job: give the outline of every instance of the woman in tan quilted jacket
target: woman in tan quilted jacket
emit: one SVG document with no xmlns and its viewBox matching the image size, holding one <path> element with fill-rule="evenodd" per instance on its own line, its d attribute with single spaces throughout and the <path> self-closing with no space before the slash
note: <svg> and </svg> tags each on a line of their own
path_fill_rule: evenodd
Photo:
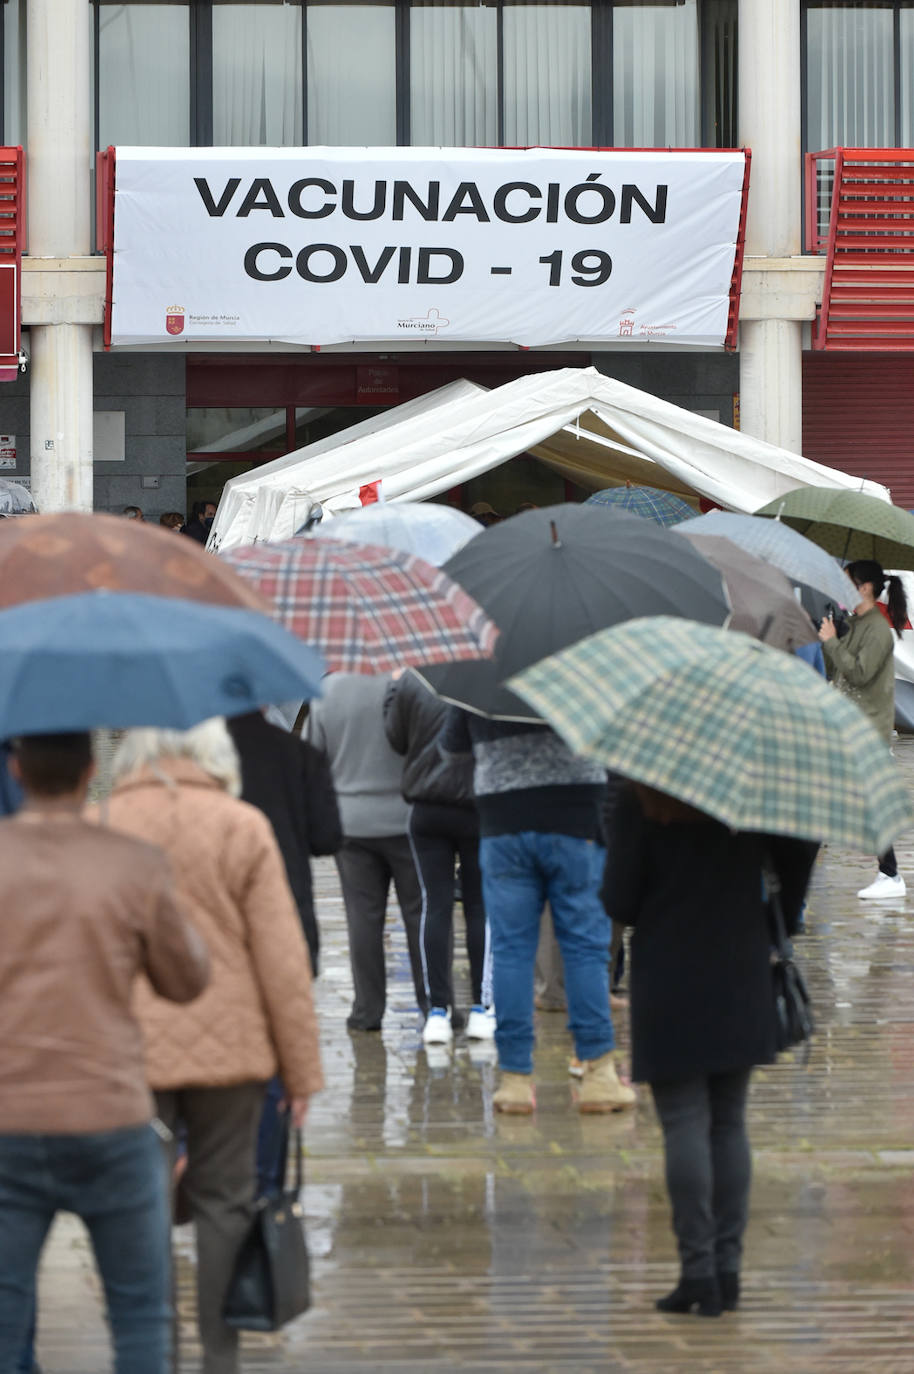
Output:
<svg viewBox="0 0 914 1374">
<path fill-rule="evenodd" d="M 178 1008 L 155 995 L 147 982 L 138 987 L 136 1009 L 145 1034 L 148 1078 L 156 1096 L 158 1115 L 174 1131 L 182 1122 L 187 1132 L 187 1167 L 183 1185 L 196 1227 L 198 1262 L 198 1316 L 205 1374 L 235 1374 L 239 1367 L 237 1333 L 223 1323 L 220 1312 L 237 1251 L 249 1225 L 254 1199 L 255 1142 L 266 1082 L 278 1072 L 284 1081 L 295 1125 L 303 1122 L 310 1095 L 323 1086 L 317 1027 L 312 998 L 310 960 L 285 868 L 269 822 L 260 811 L 236 799 L 241 784 L 237 754 L 221 718 L 183 732 L 138 729 L 127 734 L 114 760 L 115 788 L 101 812 L 108 825 L 160 846 L 168 854 L 186 910 L 209 947 L 212 969 L 209 987 L 191 1004 Z"/>
</svg>

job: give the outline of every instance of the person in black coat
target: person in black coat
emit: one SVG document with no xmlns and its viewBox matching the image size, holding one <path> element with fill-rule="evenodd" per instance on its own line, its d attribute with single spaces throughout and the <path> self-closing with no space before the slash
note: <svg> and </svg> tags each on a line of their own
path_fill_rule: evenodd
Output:
<svg viewBox="0 0 914 1374">
<path fill-rule="evenodd" d="M 767 863 L 778 876 L 787 934 L 795 931 L 818 846 L 803 841 L 732 830 L 668 796 L 637 784 L 620 791 L 610 827 L 603 896 L 613 920 L 633 927 L 630 970 L 633 1079 L 650 1083 L 664 1138 L 667 1183 L 681 1263 L 681 1278 L 676 1290 L 656 1303 L 659 1310 L 715 1316 L 738 1305 L 743 1236 L 748 1216 L 751 1156 L 744 1117 L 752 1067 L 776 1059 L 776 1035 L 771 964 L 771 940 L 763 874 Z"/>
<path fill-rule="evenodd" d="M 210 532 L 216 512 L 216 505 L 211 501 L 198 501 L 193 503 L 190 520 L 181 528 L 180 533 L 204 545 L 208 542 Z"/>
<path fill-rule="evenodd" d="M 439 746 L 439 736 L 449 708 L 409 672 L 392 681 L 384 701 L 384 724 L 389 745 L 405 758 L 401 790 L 410 807 L 408 833 L 422 892 L 421 940 L 425 981 L 430 1010 L 423 1033 L 425 1044 L 449 1044 L 454 1036 L 452 980 L 453 920 L 456 863 L 459 858 L 462 897 L 473 1000 L 465 1028 L 469 1039 L 493 1039 L 495 1031 L 494 1017 L 488 1012 L 491 996 L 486 969 L 487 935 L 479 859 L 479 824 L 474 802 L 472 758 L 445 757 Z"/>
<path fill-rule="evenodd" d="M 314 976 L 318 976 L 319 932 L 314 909 L 310 857 L 334 854 L 343 842 L 339 813 L 329 765 L 325 755 L 301 738 L 269 723 L 258 710 L 226 721 L 242 763 L 242 799 L 259 808 L 271 820 L 309 948 Z"/>
<path fill-rule="evenodd" d="M 319 964 L 319 932 L 314 907 L 310 857 L 335 853 L 342 843 L 342 831 L 334 786 L 327 757 L 308 742 L 268 722 L 259 710 L 226 720 L 241 762 L 242 799 L 259 808 L 271 822 L 283 858 L 309 949 L 313 973 L 317 977 Z M 283 1131 L 280 1113 L 286 1092 L 278 1076 L 268 1083 L 258 1132 L 256 1166 L 258 1196 L 272 1196 L 281 1191 L 284 1181 Z"/>
</svg>

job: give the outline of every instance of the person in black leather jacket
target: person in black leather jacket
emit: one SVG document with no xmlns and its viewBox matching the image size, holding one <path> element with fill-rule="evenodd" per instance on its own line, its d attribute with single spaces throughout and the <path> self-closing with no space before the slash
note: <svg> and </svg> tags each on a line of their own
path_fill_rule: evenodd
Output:
<svg viewBox="0 0 914 1374">
<path fill-rule="evenodd" d="M 486 921 L 478 856 L 479 827 L 473 797 L 473 760 L 447 758 L 440 752 L 438 737 L 447 712 L 446 704 L 425 688 L 411 672 L 391 683 L 384 705 L 385 730 L 392 749 L 405 756 L 402 791 L 411 808 L 408 831 L 422 890 L 421 946 L 430 1009 L 423 1035 L 426 1044 L 448 1044 L 453 1036 L 453 1010 L 452 967 L 455 866 L 458 857 L 473 1001 L 466 1027 L 470 1039 L 491 1039 L 494 1035 L 494 1017 L 486 1012 L 491 1000 L 486 973 Z"/>
</svg>

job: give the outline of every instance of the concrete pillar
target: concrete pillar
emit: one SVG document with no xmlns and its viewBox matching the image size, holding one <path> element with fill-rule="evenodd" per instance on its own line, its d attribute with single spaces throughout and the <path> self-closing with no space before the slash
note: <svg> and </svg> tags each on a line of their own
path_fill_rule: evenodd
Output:
<svg viewBox="0 0 914 1374">
<path fill-rule="evenodd" d="M 752 150 L 746 248 L 746 255 L 779 258 L 794 256 L 802 251 L 801 65 L 799 0 L 739 0 L 739 142 Z M 740 323 L 740 426 L 746 433 L 800 453 L 802 441 L 802 323 L 777 319 Z"/>
<path fill-rule="evenodd" d="M 740 327 L 740 431 L 798 454 L 802 452 L 802 324 L 794 319 L 745 321 Z"/>
<path fill-rule="evenodd" d="M 69 0 L 28 0 L 28 43 L 27 88 L 28 247 L 30 256 L 56 258 L 87 255 L 90 250 L 90 162 L 92 118 L 89 75 L 89 8 Z M 30 427 L 32 488 L 40 510 L 92 509 L 92 423 L 93 401 L 92 325 L 56 324 L 31 327 Z"/>
<path fill-rule="evenodd" d="M 63 510 L 91 510 L 93 503 L 93 371 L 92 326 L 58 324 L 31 328 L 30 442 L 32 489 L 38 509 L 44 513 Z"/>
</svg>

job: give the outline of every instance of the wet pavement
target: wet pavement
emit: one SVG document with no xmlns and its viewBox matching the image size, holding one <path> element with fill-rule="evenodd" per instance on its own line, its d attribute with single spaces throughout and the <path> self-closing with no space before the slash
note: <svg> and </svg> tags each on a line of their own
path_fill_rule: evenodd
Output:
<svg viewBox="0 0 914 1374">
<path fill-rule="evenodd" d="M 659 1133 L 645 1092 L 634 1114 L 580 1118 L 567 1068 L 569 1041 L 562 1014 L 538 1015 L 537 1111 L 533 1119 L 501 1119 L 491 1109 L 496 1067 L 458 1036 L 454 1051 L 432 1064 L 422 1047 L 402 932 L 394 909 L 389 925 L 389 1008 L 382 1035 L 350 1034 L 345 1027 L 350 988 L 342 909 L 332 863 L 315 866 L 324 948 L 319 1000 L 328 1088 L 315 1102 L 308 1122 L 305 1201 L 314 1275 L 314 1309 L 279 1336 L 250 1339 L 245 1370 L 330 1372 L 573 1371 L 583 1374 L 758 1371 L 914 1374 L 914 834 L 896 847 L 911 888 L 907 905 L 858 903 L 854 893 L 873 875 L 873 860 L 827 851 L 818 865 L 799 955 L 813 993 L 819 1029 L 808 1064 L 790 1057 L 755 1076 L 750 1119 L 755 1169 L 741 1311 L 716 1321 L 659 1315 L 652 1301 L 672 1284 L 677 1269 L 663 1185 Z M 91 1374 L 109 1367 L 91 1258 L 78 1223 L 63 1218 L 48 1248 L 42 1277 L 40 1355 L 47 1374 Z M 178 1231 L 184 1371 L 198 1369 L 193 1323 L 191 1235 Z M 914 739 L 899 744 L 898 761 L 914 791 Z M 458 956 L 458 981 L 466 991 L 466 967 Z"/>
</svg>

